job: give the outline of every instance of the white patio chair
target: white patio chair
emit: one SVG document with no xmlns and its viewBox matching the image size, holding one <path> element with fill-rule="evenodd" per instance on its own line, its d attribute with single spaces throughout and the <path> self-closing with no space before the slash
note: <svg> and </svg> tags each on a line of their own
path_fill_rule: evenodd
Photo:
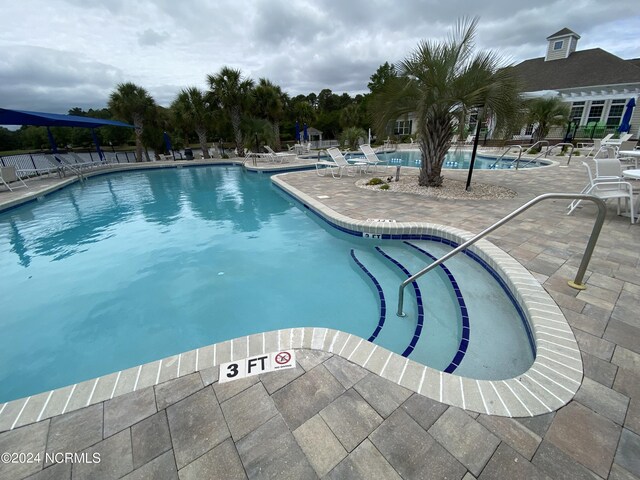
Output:
<svg viewBox="0 0 640 480">
<path fill-rule="evenodd" d="M 14 188 L 28 188 L 28 186 L 16 172 L 15 166 L 7 166 L 5 167 L 0 167 L 0 182 L 6 186 L 9 191 L 13 191 Z M 13 188 L 8 184 L 13 182 L 20 182 L 16 185 L 13 185 Z"/>
<path fill-rule="evenodd" d="M 629 211 L 631 224 L 635 224 L 635 215 L 634 192 L 631 183 L 623 179 L 621 166 L 619 160 L 615 158 L 606 158 L 602 159 L 594 159 L 596 170 L 595 177 L 592 173 L 591 167 L 584 161 L 582 165 L 586 168 L 589 180 L 589 184 L 583 189 L 581 193 L 594 195 L 606 201 L 610 199 L 617 199 L 617 214 L 621 215 L 621 200 L 624 199 L 626 203 L 626 207 Z M 572 202 L 569 206 L 569 215 L 580 204 L 579 200 Z"/>
<path fill-rule="evenodd" d="M 364 162 L 358 161 L 351 163 L 349 163 L 339 149 L 334 147 L 327 148 L 327 152 L 334 162 L 324 161 L 315 162 L 316 169 L 319 176 L 325 176 L 328 169 L 334 178 L 341 178 L 344 172 L 349 176 L 354 176 L 359 169 L 361 172 L 364 166 L 368 165 Z"/>
<path fill-rule="evenodd" d="M 386 165 L 386 161 L 379 158 L 376 153 L 369 144 L 364 144 L 359 147 L 362 152 L 365 156 L 365 160 L 363 160 L 367 163 L 366 170 L 370 167 L 375 171 L 379 165 Z"/>
<path fill-rule="evenodd" d="M 289 160 L 293 160 L 296 158 L 296 154 L 292 153 L 282 152 L 275 152 L 269 145 L 264 145 L 264 148 L 271 157 L 272 161 L 282 163 Z"/>
</svg>

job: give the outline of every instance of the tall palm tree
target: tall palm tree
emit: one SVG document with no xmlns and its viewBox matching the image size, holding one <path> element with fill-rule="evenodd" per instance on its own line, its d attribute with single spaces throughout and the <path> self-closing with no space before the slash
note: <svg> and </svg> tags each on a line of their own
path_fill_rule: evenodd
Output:
<svg viewBox="0 0 640 480">
<path fill-rule="evenodd" d="M 280 123 L 283 118 L 284 114 L 285 95 L 282 91 L 280 87 L 274 84 L 267 79 L 261 78 L 254 91 L 255 104 L 254 107 L 257 114 L 270 121 L 272 125 L 276 151 L 280 150 L 281 146 L 280 139 Z"/>
<path fill-rule="evenodd" d="M 250 100 L 250 94 L 253 87 L 253 80 L 243 78 L 240 70 L 237 70 L 224 66 L 217 75 L 208 75 L 207 80 L 210 88 L 212 100 L 227 112 L 230 118 L 234 134 L 237 153 L 238 156 L 244 156 L 243 140 L 242 136 L 241 123 L 242 114 Z"/>
<path fill-rule="evenodd" d="M 542 97 L 528 100 L 525 104 L 527 112 L 526 117 L 528 123 L 533 124 L 537 124 L 532 137 L 535 142 L 542 140 L 547 136 L 551 127 L 554 126 L 567 125 L 569 118 L 569 106 L 563 102 L 559 97 Z"/>
<path fill-rule="evenodd" d="M 206 99 L 205 93 L 196 87 L 188 87 L 190 88 L 182 89 L 171 105 L 171 109 L 174 115 L 177 124 L 186 131 L 195 131 L 198 137 L 203 154 L 206 159 L 210 158 L 207 142 L 207 129 L 212 124 L 213 113 Z"/>
<path fill-rule="evenodd" d="M 133 123 L 135 128 L 136 144 L 136 160 L 141 163 L 143 150 L 142 136 L 145 116 L 155 107 L 155 102 L 148 92 L 142 87 L 135 85 L 133 82 L 117 84 L 116 90 L 111 93 L 109 98 L 108 107 L 114 115 L 122 120 Z"/>
<path fill-rule="evenodd" d="M 397 66 L 398 76 L 390 78 L 380 92 L 373 96 L 371 104 L 372 119 L 378 133 L 383 135 L 389 122 L 415 111 L 418 139 L 423 159 L 419 179 L 420 186 L 441 186 L 443 179 L 441 172 L 446 153 L 449 149 L 453 132 L 461 113 L 480 107 L 493 113 L 497 119 L 497 129 L 506 124 L 519 110 L 519 85 L 511 68 L 502 68 L 502 59 L 494 52 L 474 52 L 474 39 L 478 18 L 460 20 L 447 40 L 442 42 L 422 41 L 412 53 Z"/>
</svg>

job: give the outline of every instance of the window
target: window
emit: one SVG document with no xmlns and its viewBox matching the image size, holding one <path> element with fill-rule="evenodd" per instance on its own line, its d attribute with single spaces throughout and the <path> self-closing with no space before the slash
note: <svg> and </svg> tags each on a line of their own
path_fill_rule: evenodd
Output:
<svg viewBox="0 0 640 480">
<path fill-rule="evenodd" d="M 559 50 L 563 48 L 563 41 L 556 41 L 555 43 L 554 41 L 553 50 L 555 51 Z"/>
<path fill-rule="evenodd" d="M 603 111 L 604 107 L 604 100 L 599 101 L 592 101 L 588 116 L 587 123 L 595 122 L 599 122 L 602 116 Z"/>
<path fill-rule="evenodd" d="M 572 105 L 569 118 L 570 122 L 575 120 L 578 124 L 583 116 L 585 102 L 574 102 Z"/>
<path fill-rule="evenodd" d="M 615 127 L 619 125 L 622 118 L 625 105 L 625 99 L 615 99 L 617 100 L 612 100 L 607 119 L 606 123 L 608 127 Z"/>
<path fill-rule="evenodd" d="M 402 136 L 411 135 L 412 127 L 412 120 L 397 120 L 395 126 L 394 135 Z"/>
</svg>

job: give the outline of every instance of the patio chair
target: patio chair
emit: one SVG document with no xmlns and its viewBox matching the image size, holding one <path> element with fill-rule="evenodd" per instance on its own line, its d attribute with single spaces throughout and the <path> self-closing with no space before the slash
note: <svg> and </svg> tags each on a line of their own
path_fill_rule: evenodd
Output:
<svg viewBox="0 0 640 480">
<path fill-rule="evenodd" d="M 589 180 L 589 184 L 585 187 L 581 193 L 594 195 L 606 201 L 610 199 L 617 199 L 617 214 L 621 216 L 621 199 L 625 200 L 627 209 L 629 210 L 631 223 L 635 224 L 635 215 L 634 194 L 633 187 L 630 182 L 623 180 L 620 162 L 614 158 L 608 158 L 604 159 L 595 159 L 596 172 L 595 177 L 592 173 L 591 167 L 584 161 L 583 165 L 586 169 Z M 569 206 L 569 215 L 579 205 L 580 201 L 574 201 Z"/>
<path fill-rule="evenodd" d="M 386 165 L 386 161 L 379 158 L 376 153 L 369 144 L 364 144 L 359 147 L 362 152 L 365 156 L 365 160 L 364 160 L 367 164 L 366 169 L 371 167 L 375 170 L 380 165 Z"/>
<path fill-rule="evenodd" d="M 273 162 L 278 162 L 283 163 L 290 159 L 292 160 L 296 158 L 296 153 L 276 152 L 269 146 L 264 144 L 264 148 L 267 152 L 269 156 L 270 155 Z"/>
<path fill-rule="evenodd" d="M 0 167 L 0 182 L 6 186 L 9 191 L 13 191 L 14 188 L 28 188 L 27 184 L 23 181 L 21 177 L 17 174 L 15 166 L 7 166 L 5 167 Z M 13 188 L 8 184 L 13 182 L 19 182 L 19 184 L 13 186 Z"/>
<path fill-rule="evenodd" d="M 315 163 L 318 176 L 325 176 L 328 169 L 334 178 L 341 178 L 344 172 L 349 176 L 354 176 L 358 170 L 362 171 L 362 167 L 366 167 L 367 163 L 358 161 L 351 163 L 348 162 L 339 149 L 335 147 L 327 148 L 327 152 L 334 162 L 324 161 L 320 161 Z"/>
</svg>

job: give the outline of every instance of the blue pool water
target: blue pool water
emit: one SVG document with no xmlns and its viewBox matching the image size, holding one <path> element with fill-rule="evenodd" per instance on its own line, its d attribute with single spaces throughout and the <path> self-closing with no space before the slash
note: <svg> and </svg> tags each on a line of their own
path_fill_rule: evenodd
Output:
<svg viewBox="0 0 640 480">
<path fill-rule="evenodd" d="M 389 165 L 397 165 L 415 167 L 421 167 L 421 152 L 418 150 L 402 150 L 400 151 L 390 152 L 378 154 L 379 158 L 387 161 Z M 468 169 L 470 164 L 471 154 L 471 150 L 461 150 L 457 151 L 451 150 L 447 154 L 443 167 L 446 169 Z M 477 155 L 474 164 L 474 169 L 515 169 L 515 164 L 512 159 L 505 158 L 496 164 L 496 157 L 490 157 L 482 155 Z M 535 168 L 544 164 L 539 163 L 528 163 L 530 160 L 521 160 L 520 164 L 520 168 Z M 347 158 L 356 158 L 356 155 L 354 155 Z"/>
<path fill-rule="evenodd" d="M 406 319 L 395 316 L 398 285 L 406 276 L 396 263 L 413 273 L 430 261 L 420 249 L 438 257 L 452 248 L 442 243 L 422 241 L 405 242 L 364 239 L 335 230 L 271 184 L 269 176 L 243 172 L 240 168 L 217 166 L 115 173 L 95 177 L 47 196 L 43 201 L 33 202 L 0 214 L 0 285 L 3 301 L 0 323 L 0 402 L 67 385 L 231 338 L 281 328 L 307 326 L 340 329 L 369 339 L 376 332 L 374 342 L 402 354 L 412 343 L 418 321 L 418 307 L 412 287 L 406 290 Z M 534 358 L 524 324 L 512 302 L 483 266 L 462 255 L 446 263 L 463 292 L 470 333 L 469 346 L 455 373 L 480 378 L 507 378 L 527 370 Z M 418 342 L 414 342 L 411 358 L 442 370 L 449 368 L 465 336 L 461 305 L 444 269 L 438 269 L 420 280 L 418 287 L 424 300 L 424 325 Z M 386 312 L 381 307 L 381 297 L 372 276 L 385 294 Z"/>
</svg>

